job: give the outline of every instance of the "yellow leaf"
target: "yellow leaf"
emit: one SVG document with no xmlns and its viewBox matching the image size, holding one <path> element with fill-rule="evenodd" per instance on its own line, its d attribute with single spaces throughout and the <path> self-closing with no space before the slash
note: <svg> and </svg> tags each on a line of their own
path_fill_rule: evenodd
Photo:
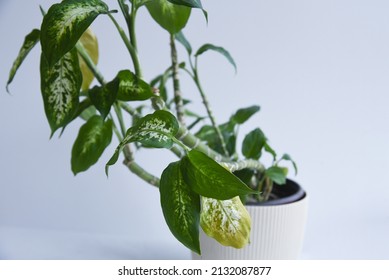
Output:
<svg viewBox="0 0 389 280">
<path fill-rule="evenodd" d="M 204 232 L 209 236 L 213 238 L 223 245 L 238 248 L 242 248 L 249 243 L 250 232 L 251 228 L 251 220 L 250 216 L 239 197 L 235 197 L 229 200 L 218 200 L 210 198 L 202 197 L 202 207 L 200 219 L 200 224 Z"/>
<path fill-rule="evenodd" d="M 98 43 L 97 38 L 93 32 L 90 28 L 88 28 L 81 37 L 80 41 L 91 58 L 95 65 L 97 65 L 99 56 Z M 83 81 L 81 89 L 84 91 L 89 89 L 89 87 L 92 82 L 94 78 L 93 74 L 80 55 L 79 58 L 79 62 L 83 78 Z"/>
</svg>

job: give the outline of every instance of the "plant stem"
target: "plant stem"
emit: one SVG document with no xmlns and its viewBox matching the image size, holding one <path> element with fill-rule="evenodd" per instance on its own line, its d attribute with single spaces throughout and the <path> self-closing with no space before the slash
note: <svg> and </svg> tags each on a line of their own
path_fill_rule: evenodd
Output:
<svg viewBox="0 0 389 280">
<path fill-rule="evenodd" d="M 117 29 L 119 33 L 129 52 L 132 59 L 135 73 L 139 78 L 142 78 L 143 77 L 137 52 L 133 45 L 132 44 L 129 40 L 123 29 L 120 26 L 115 19 L 111 14 L 108 14 L 108 15 L 114 24 Z"/>
<path fill-rule="evenodd" d="M 140 166 L 134 161 L 133 154 L 129 145 L 126 145 L 123 151 L 125 156 L 125 160 L 123 162 L 124 165 L 127 166 L 130 171 L 135 174 L 140 178 L 142 179 L 151 185 L 158 187 L 159 187 L 159 185 L 160 179 L 157 177 L 148 172 Z"/>
<path fill-rule="evenodd" d="M 226 168 L 227 168 L 232 172 L 248 168 L 249 169 L 253 169 L 258 171 L 261 173 L 265 171 L 265 167 L 258 161 L 250 159 L 245 159 L 247 160 L 243 160 L 236 162 L 220 162 L 220 166 L 221 165 Z"/>
<path fill-rule="evenodd" d="M 116 113 L 117 117 L 118 118 L 121 131 L 123 137 L 125 137 L 126 133 L 126 128 L 123 117 L 121 109 L 117 103 L 115 102 L 113 106 Z"/>
<path fill-rule="evenodd" d="M 199 91 L 208 115 L 212 125 L 215 130 L 217 136 L 222 148 L 224 155 L 228 156 L 229 155 L 224 138 L 219 127 L 216 122 L 216 120 L 211 109 L 211 107 L 207 97 L 201 85 L 198 73 L 197 67 L 197 63 L 196 62 L 196 67 L 193 67 L 194 76 L 193 77 L 196 85 Z"/>
<path fill-rule="evenodd" d="M 230 159 L 214 151 L 198 138 L 189 132 L 187 128 L 184 126 L 180 126 L 178 133 L 176 134 L 176 138 L 180 140 L 187 146 L 192 149 L 195 149 L 202 152 L 210 157 L 216 161 L 221 162 L 221 161 L 228 162 L 230 161 Z"/>
<path fill-rule="evenodd" d="M 129 170 L 139 177 L 148 183 L 154 186 L 159 186 L 159 178 L 155 176 L 148 172 L 134 161 L 133 154 L 129 145 L 125 145 L 123 152 L 125 157 L 123 164 L 127 166 Z M 77 43 L 77 49 L 79 53 L 85 61 L 87 65 L 102 86 L 104 86 L 106 83 L 104 78 L 86 51 L 81 43 Z M 121 112 L 121 108 L 127 111 L 127 110 L 137 114 L 136 110 L 132 109 L 128 104 L 122 102 L 118 104 L 114 104 L 114 107 L 119 120 L 122 133 L 124 138 L 126 130 Z M 122 138 L 115 124 L 114 131 L 120 142 Z"/>
<path fill-rule="evenodd" d="M 101 85 L 105 85 L 106 83 L 106 82 L 103 76 L 85 49 L 82 43 L 79 41 L 76 45 L 77 50 L 80 55 L 89 68 L 96 78 Z"/>
<path fill-rule="evenodd" d="M 130 21 L 129 29 L 130 39 L 132 44 L 135 49 L 135 51 L 138 51 L 137 44 L 137 40 L 136 36 L 135 27 L 136 17 L 137 9 L 134 4 L 133 6 L 132 4 L 131 8 Z"/>
<path fill-rule="evenodd" d="M 176 107 L 177 118 L 181 125 L 185 125 L 184 114 L 184 106 L 182 98 L 182 94 L 180 88 L 180 84 L 178 74 L 179 67 L 178 62 L 177 52 L 175 43 L 175 39 L 173 34 L 171 34 L 170 37 L 171 56 L 172 64 L 173 84 L 174 94 L 174 99 Z"/>
</svg>

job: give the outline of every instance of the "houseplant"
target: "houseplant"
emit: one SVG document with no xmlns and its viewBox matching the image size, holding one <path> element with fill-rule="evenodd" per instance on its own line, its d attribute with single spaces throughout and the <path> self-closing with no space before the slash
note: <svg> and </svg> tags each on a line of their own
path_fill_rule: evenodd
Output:
<svg viewBox="0 0 389 280">
<path fill-rule="evenodd" d="M 281 161 L 290 161 L 295 165 L 288 155 L 278 157 L 259 128 L 254 129 L 244 139 L 242 146 L 243 159 L 239 159 L 236 143 L 238 127 L 260 109 L 257 105 L 237 110 L 228 121 L 220 125 L 216 122 L 199 78 L 198 58 L 206 51 L 220 52 L 235 68 L 235 62 L 229 53 L 222 47 L 206 44 L 194 52 L 182 32 L 193 8 L 202 10 L 206 21 L 207 14 L 199 1 L 118 1 L 118 8 L 127 23 L 128 33 L 117 23 L 116 17 L 121 15 L 111 9 L 102 1 L 79 1 L 65 0 L 42 12 L 44 16 L 40 30 L 34 29 L 27 37 L 10 73 L 9 84 L 26 55 L 39 41 L 42 49 L 41 64 L 41 89 L 47 118 L 53 134 L 60 129 L 64 131 L 66 126 L 77 117 L 85 118 L 85 123 L 81 128 L 72 150 L 72 171 L 76 174 L 86 170 L 95 163 L 111 142 L 112 135 L 116 135 L 120 142 L 108 163 L 106 170 L 118 160 L 119 156 L 123 152 L 125 165 L 134 173 L 149 183 L 160 187 L 161 204 L 167 224 L 178 240 L 193 251 L 200 253 L 199 234 L 200 223 L 204 231 L 224 245 L 239 248 L 244 247 L 249 241 L 251 219 L 241 202 L 264 201 L 269 198 L 274 183 L 285 184 L 287 169 L 279 165 Z M 155 21 L 168 32 L 171 39 L 171 64 L 166 71 L 148 83 L 144 77 L 138 55 L 135 25 L 137 11 L 146 8 Z M 96 66 L 97 60 L 95 38 L 88 27 L 97 16 L 108 16 L 116 27 L 133 61 L 133 70 L 121 69 L 113 80 L 107 82 Z M 178 161 L 170 164 L 163 172 L 160 179 L 148 172 L 136 163 L 133 153 L 134 149 L 168 148 L 178 156 Z M 197 87 L 207 112 L 207 118 L 184 109 L 188 100 L 182 97 L 178 72 L 187 72 Z M 184 45 L 189 58 L 185 64 L 178 60 L 176 43 Z M 272 164 L 266 168 L 259 160 L 265 152 L 273 158 Z M 166 83 L 173 80 L 173 93 L 168 92 Z M 100 85 L 90 87 L 91 77 L 95 77 Z M 132 126 L 128 128 L 125 121 L 132 118 Z M 199 128 L 200 123 L 207 123 Z"/>
</svg>

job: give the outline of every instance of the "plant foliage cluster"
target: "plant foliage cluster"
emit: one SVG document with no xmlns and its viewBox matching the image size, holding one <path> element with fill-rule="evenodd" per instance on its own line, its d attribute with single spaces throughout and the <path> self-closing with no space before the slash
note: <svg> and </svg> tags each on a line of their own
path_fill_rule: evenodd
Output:
<svg viewBox="0 0 389 280">
<path fill-rule="evenodd" d="M 80 116 L 84 121 L 72 148 L 71 167 L 74 174 L 85 171 L 96 163 L 110 144 L 114 134 L 120 142 L 106 166 L 107 174 L 108 167 L 116 163 L 120 155 L 124 155 L 124 163 L 134 173 L 151 184 L 159 187 L 161 205 L 166 222 L 174 236 L 187 247 L 200 254 L 199 233 L 200 225 L 204 232 L 224 245 L 240 248 L 246 245 L 249 240 L 251 221 L 243 203 L 249 199 L 259 201 L 268 199 L 273 183 L 285 184 L 287 169 L 278 165 L 282 159 L 294 163 L 286 153 L 279 158 L 260 128 L 256 128 L 245 136 L 241 148 L 242 159 L 237 152 L 237 129 L 260 109 L 257 105 L 239 109 L 225 123 L 217 124 L 199 77 L 198 59 L 206 52 L 215 52 L 223 56 L 236 69 L 236 64 L 229 52 L 222 47 L 206 43 L 195 51 L 184 35 L 183 30 L 189 19 L 193 9 L 199 9 L 208 21 L 208 15 L 200 0 L 117 0 L 118 11 L 109 9 L 108 5 L 101 0 L 65 0 L 51 6 L 46 12 L 41 8 L 43 18 L 41 26 L 27 35 L 10 72 L 7 89 L 21 64 L 32 48 L 40 42 L 41 50 L 40 71 L 42 96 L 46 115 L 52 135 L 58 130 L 64 131 L 67 125 Z M 143 50 L 137 46 L 135 27 L 137 11 L 146 8 L 151 16 L 170 36 L 171 63 L 163 73 L 148 82 L 143 75 L 138 53 Z M 120 69 L 113 80 L 106 81 L 97 66 L 98 58 L 97 40 L 90 27 L 94 20 L 101 16 L 109 17 L 119 33 L 133 61 L 132 69 Z M 135 162 L 133 148 L 169 148 L 179 158 L 165 168 L 159 179 Z M 191 101 L 182 97 L 178 72 L 186 73 L 191 77 L 205 106 L 208 115 L 204 116 L 187 110 L 186 105 Z M 176 47 L 177 42 L 186 49 L 187 63 L 179 62 Z M 266 168 L 260 161 L 263 152 L 270 154 L 274 160 L 272 165 Z M 115 16 L 124 16 L 126 28 L 120 27 Z M 166 87 L 168 80 L 173 82 L 173 91 L 169 92 Z M 132 126 L 127 128 L 124 121 L 128 118 L 132 118 Z M 143 113 L 146 106 L 153 109 L 147 114 Z M 97 79 L 98 85 L 91 87 L 93 78 Z M 201 128 L 194 131 L 202 123 Z"/>
</svg>

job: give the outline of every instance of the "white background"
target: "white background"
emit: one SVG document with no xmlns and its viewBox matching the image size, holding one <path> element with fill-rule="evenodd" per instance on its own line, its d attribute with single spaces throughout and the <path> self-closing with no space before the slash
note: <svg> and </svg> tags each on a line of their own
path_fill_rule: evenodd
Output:
<svg viewBox="0 0 389 280">
<path fill-rule="evenodd" d="M 200 74 L 218 120 L 223 123 L 236 109 L 254 104 L 261 105 L 261 111 L 240 129 L 241 137 L 257 126 L 261 127 L 279 153 L 288 152 L 298 162 L 299 174 L 295 178 L 308 192 L 310 201 L 308 221 L 302 259 L 389 259 L 389 187 L 387 181 L 389 166 L 389 2 L 383 0 L 261 1 L 204 1 L 203 4 L 209 13 L 208 27 L 200 11 L 194 11 L 185 33 L 195 49 L 207 42 L 223 46 L 230 51 L 238 65 L 237 75 L 221 56 L 209 53 L 200 58 Z M 111 168 L 109 180 L 105 177 L 104 166 L 118 142 L 112 144 L 99 162 L 88 171 L 74 177 L 70 169 L 70 151 L 81 121 L 70 124 L 61 138 L 56 135 L 49 141 L 50 130 L 45 118 L 40 90 L 39 71 L 39 44 L 32 52 L 20 69 L 10 89 L 11 96 L 5 90 L 8 72 L 26 34 L 41 24 L 40 4 L 47 10 L 54 1 L 0 1 L 0 130 L 0 259 L 135 259 L 190 258 L 189 252 L 173 238 L 164 222 L 160 209 L 158 191 L 140 180 L 119 164 Z M 148 81 L 169 66 L 168 34 L 156 26 L 143 8 L 139 14 L 138 31 L 141 61 Z M 91 25 L 99 39 L 101 55 L 99 66 L 108 81 L 120 70 L 132 67 L 130 59 L 108 17 L 102 15 Z M 136 153 L 137 161 L 159 175 L 166 164 L 175 158 L 167 151 Z M 198 98 L 191 83 L 183 76 L 183 92 L 192 98 Z M 107 1 L 111 9 L 117 9 L 116 1 Z M 181 58 L 186 58 L 184 50 L 179 48 Z M 202 109 L 200 100 L 192 106 Z"/>
</svg>

